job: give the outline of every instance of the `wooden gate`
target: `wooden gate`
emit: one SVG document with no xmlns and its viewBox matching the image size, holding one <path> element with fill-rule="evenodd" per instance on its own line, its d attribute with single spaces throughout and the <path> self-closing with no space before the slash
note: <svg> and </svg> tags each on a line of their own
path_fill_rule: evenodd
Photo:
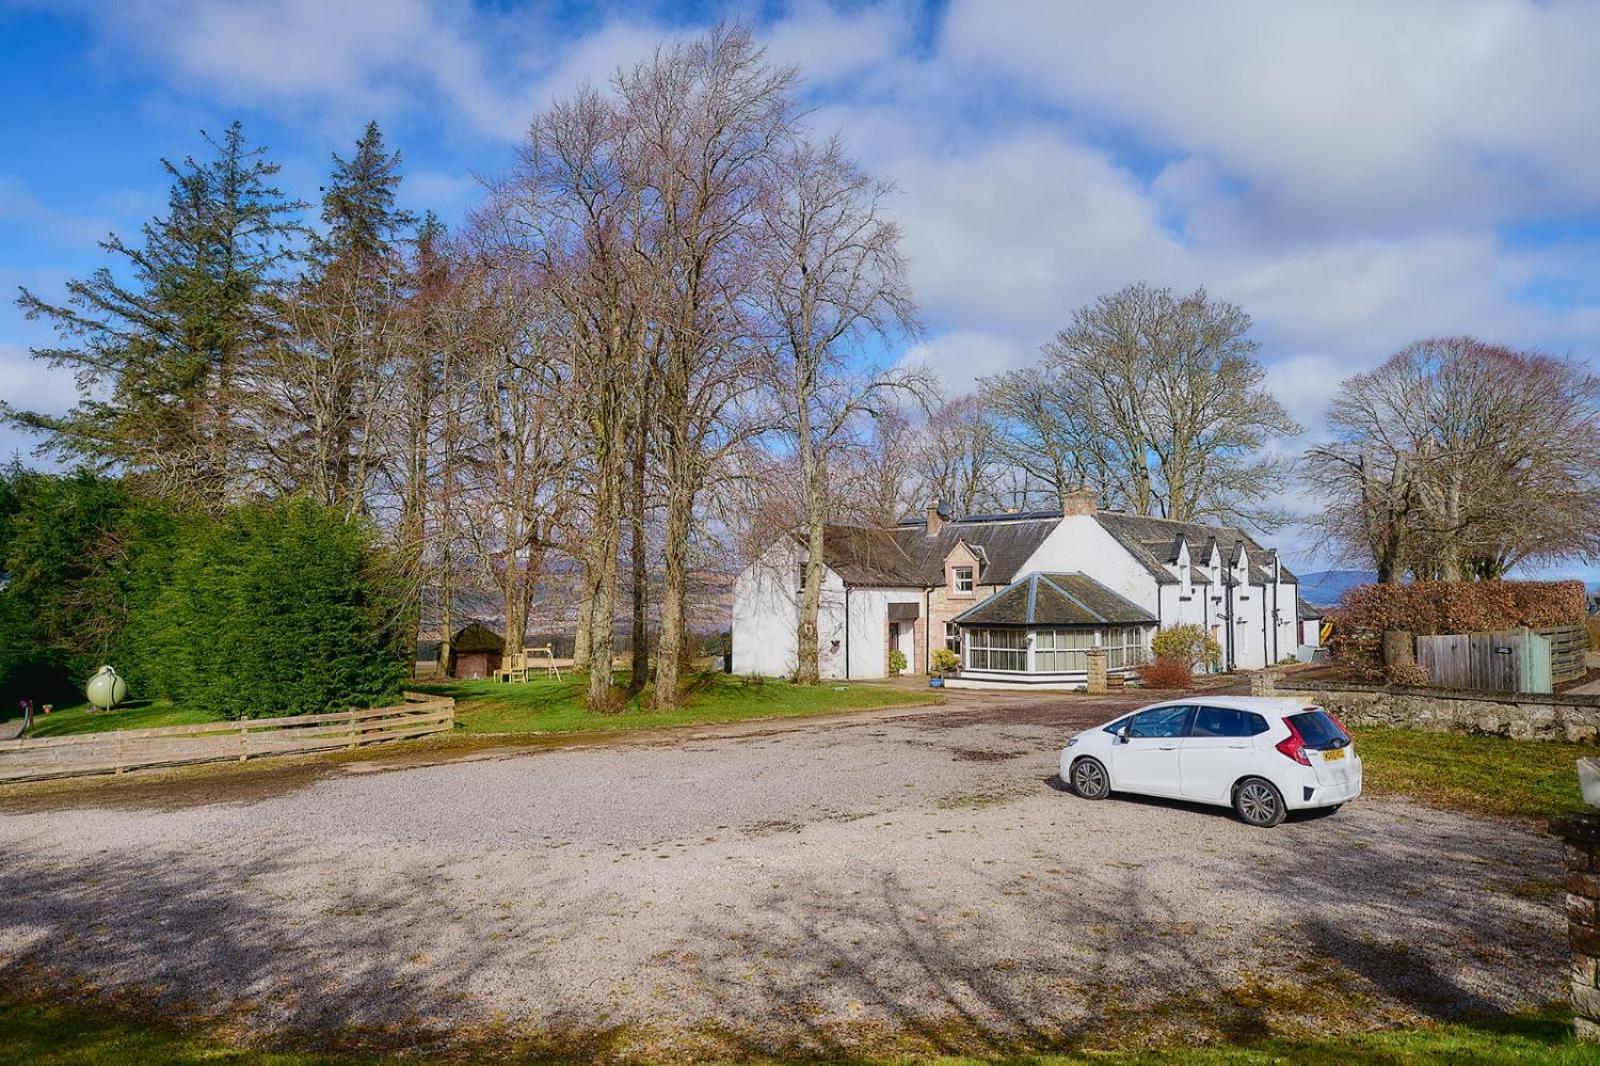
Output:
<svg viewBox="0 0 1600 1066">
<path fill-rule="evenodd" d="M 1549 639 L 1551 647 L 1551 665 L 1552 679 L 1557 682 L 1572 680 L 1583 676 L 1586 672 L 1585 654 L 1588 650 L 1588 633 L 1584 626 L 1540 628 L 1536 632 Z"/>
<path fill-rule="evenodd" d="M 1512 692 L 1545 693 L 1552 691 L 1551 640 L 1537 632 L 1525 628 L 1503 632 L 1422 636 L 1416 638 L 1417 663 L 1426 671 L 1432 684 L 1440 687 Z"/>
</svg>

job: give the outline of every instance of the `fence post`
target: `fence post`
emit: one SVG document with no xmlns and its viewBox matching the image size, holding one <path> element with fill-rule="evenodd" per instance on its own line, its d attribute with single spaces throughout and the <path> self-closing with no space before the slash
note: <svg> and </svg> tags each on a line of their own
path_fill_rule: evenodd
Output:
<svg viewBox="0 0 1600 1066">
<path fill-rule="evenodd" d="M 248 719 L 242 715 L 240 719 L 240 750 L 239 761 L 243 762 L 248 760 L 248 727 L 247 725 Z"/>
<path fill-rule="evenodd" d="M 1570 993 L 1573 1008 L 1575 1037 L 1581 1042 L 1600 1042 L 1600 962 L 1600 932 L 1597 928 L 1597 909 L 1600 905 L 1600 814 L 1573 815 L 1557 823 L 1553 829 L 1565 840 L 1567 861 L 1566 906 L 1568 921 L 1568 939 L 1572 955 Z"/>
<path fill-rule="evenodd" d="M 116 756 L 115 760 L 116 764 L 114 772 L 119 775 L 125 773 L 125 738 L 118 736 L 115 750 Z"/>
<path fill-rule="evenodd" d="M 356 731 L 356 708 L 350 707 L 348 710 L 348 720 L 350 739 L 348 745 L 348 750 L 354 750 L 358 745 L 358 735 Z"/>
</svg>

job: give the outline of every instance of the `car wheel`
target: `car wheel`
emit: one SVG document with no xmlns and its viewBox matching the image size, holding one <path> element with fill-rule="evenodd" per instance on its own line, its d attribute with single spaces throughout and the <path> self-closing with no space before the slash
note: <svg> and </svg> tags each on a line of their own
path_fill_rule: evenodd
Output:
<svg viewBox="0 0 1600 1066">
<path fill-rule="evenodd" d="M 1287 812 L 1281 793 L 1271 782 L 1259 777 L 1250 777 L 1240 782 L 1234 792 L 1233 807 L 1240 818 L 1248 824 L 1262 828 L 1269 828 L 1277 825 L 1284 820 Z"/>
<path fill-rule="evenodd" d="M 1111 793 L 1109 776 L 1103 764 L 1093 757 L 1082 757 L 1072 765 L 1070 783 L 1075 793 L 1081 797 L 1093 800 L 1103 799 Z"/>
</svg>

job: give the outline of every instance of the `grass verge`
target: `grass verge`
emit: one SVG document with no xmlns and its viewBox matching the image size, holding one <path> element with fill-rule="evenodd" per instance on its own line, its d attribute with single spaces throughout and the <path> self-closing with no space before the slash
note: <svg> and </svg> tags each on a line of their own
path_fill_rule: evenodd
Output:
<svg viewBox="0 0 1600 1066">
<path fill-rule="evenodd" d="M 682 706 L 672 711 L 651 711 L 642 695 L 627 700 L 619 713 L 594 713 L 582 706 L 586 677 L 540 678 L 512 685 L 488 680 L 412 685 L 407 688 L 453 696 L 457 701 L 458 733 L 478 734 L 603 732 L 781 717 L 794 717 L 890 706 L 937 703 L 941 698 L 931 690 L 858 683 L 805 687 L 774 679 L 754 684 L 724 674 L 697 674 L 686 687 Z M 212 713 L 163 701 L 136 701 L 111 711 L 94 710 L 87 702 L 55 710 L 50 716 L 36 716 L 30 737 L 48 737 L 163 726 L 198 724 L 216 719 Z"/>
<path fill-rule="evenodd" d="M 137 700 L 108 711 L 97 710 L 87 703 L 57 708 L 48 716 L 36 712 L 33 726 L 28 735 L 37 738 L 95 733 L 118 730 L 199 724 L 215 720 L 216 716 L 204 710 L 177 705 L 167 701 Z"/>
<path fill-rule="evenodd" d="M 785 681 L 769 680 L 756 684 L 725 674 L 707 673 L 696 676 L 685 690 L 682 707 L 669 711 L 650 710 L 641 694 L 628 700 L 620 712 L 607 714 L 589 711 L 583 704 L 586 679 L 581 675 L 558 680 L 544 676 L 517 685 L 485 680 L 411 686 L 419 690 L 456 698 L 458 730 L 468 733 L 529 733 L 552 734 L 630 730 L 782 717 L 796 717 L 901 705 L 918 705 L 938 702 L 939 696 L 931 690 L 859 683 L 798 686 Z"/>
<path fill-rule="evenodd" d="M 1545 819 L 1586 810 L 1579 793 L 1575 765 L 1577 759 L 1598 754 L 1594 745 L 1514 740 L 1493 736 L 1477 736 L 1383 728 L 1355 728 L 1356 746 L 1363 762 L 1364 787 L 1368 792 L 1402 794 L 1433 806 L 1485 814 Z"/>
<path fill-rule="evenodd" d="M 982 1060 L 961 1058 L 920 1059 L 955 1066 L 981 1062 L 1058 1066 L 1093 1063 L 1109 1066 L 1254 1066 L 1288 1062 L 1318 1066 L 1341 1064 L 1400 1066 L 1437 1062 L 1566 1066 L 1594 1062 L 1594 1046 L 1576 1043 L 1565 1011 L 1553 1009 L 1477 1022 L 1437 1025 L 1303 1041 L 1278 1040 L 1221 1047 L 1172 1047 L 1148 1051 L 1068 1053 Z M 419 1054 L 391 1057 L 240 1048 L 219 1038 L 187 1034 L 162 1024 L 103 1013 L 68 1004 L 33 1001 L 8 1002 L 0 998 L 0 1061 L 30 1063 L 39 1066 L 199 1066 L 203 1064 L 259 1064 L 263 1066 L 368 1066 L 389 1061 L 409 1063 L 464 1062 L 528 1063 L 552 1061 L 547 1048 L 530 1054 L 511 1046 L 462 1051 L 441 1059 Z M 855 1060 L 887 1066 L 912 1060 L 885 1058 Z"/>
</svg>

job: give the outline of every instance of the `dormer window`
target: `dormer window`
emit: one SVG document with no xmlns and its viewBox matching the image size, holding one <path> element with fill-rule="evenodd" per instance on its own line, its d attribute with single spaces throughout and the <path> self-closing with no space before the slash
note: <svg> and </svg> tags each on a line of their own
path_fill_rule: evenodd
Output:
<svg viewBox="0 0 1600 1066">
<path fill-rule="evenodd" d="M 957 595 L 971 596 L 974 592 L 975 584 L 975 572 L 973 566 L 954 566 L 951 571 L 951 580 L 952 592 Z"/>
</svg>

